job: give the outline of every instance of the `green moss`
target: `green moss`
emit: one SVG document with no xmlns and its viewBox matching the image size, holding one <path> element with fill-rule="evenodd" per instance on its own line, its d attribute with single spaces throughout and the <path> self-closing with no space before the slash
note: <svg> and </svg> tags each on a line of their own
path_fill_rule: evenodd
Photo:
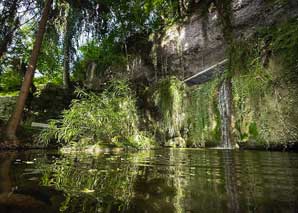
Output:
<svg viewBox="0 0 298 213">
<path fill-rule="evenodd" d="M 274 55 L 280 57 L 282 63 L 285 68 L 285 77 L 288 82 L 296 83 L 298 79 L 298 57 L 297 59 L 298 51 L 298 20 L 294 20 L 281 24 L 275 27 L 264 30 L 262 36 L 269 40 L 271 39 L 271 47 Z"/>
<path fill-rule="evenodd" d="M 221 24 L 224 37 L 227 43 L 231 43 L 233 40 L 233 36 L 232 19 L 232 15 L 233 17 L 232 10 L 232 1 L 230 0 L 216 0 L 215 3 L 218 15 L 219 15 L 220 24 Z"/>
<path fill-rule="evenodd" d="M 197 147 L 208 146 L 214 146 L 219 144 L 221 136 L 220 126 L 221 126 L 220 116 L 218 106 L 218 88 L 219 78 L 214 80 L 198 86 L 189 88 L 188 95 L 189 93 L 189 101 L 187 115 L 188 118 L 189 134 L 188 142 L 189 146 Z"/>
<path fill-rule="evenodd" d="M 241 74 L 247 74 L 251 68 L 251 66 L 255 66 L 252 64 L 256 59 L 257 61 L 259 57 L 258 55 L 260 51 L 255 39 L 250 39 L 248 40 L 234 40 L 229 46 L 228 51 L 227 51 L 230 58 L 229 71 L 232 76 L 238 75 Z"/>
<path fill-rule="evenodd" d="M 183 137 L 187 142 L 187 146 L 192 147 L 216 146 L 220 143 L 221 133 L 221 124 L 220 115 L 218 107 L 218 87 L 220 80 L 218 77 L 214 81 L 208 82 L 202 85 L 191 87 L 186 87 L 184 83 L 173 77 L 169 77 L 160 81 L 157 85 L 148 92 L 153 106 L 151 109 L 151 115 L 155 112 L 153 124 L 155 124 L 155 134 L 157 139 L 163 142 L 176 137 Z"/>
<path fill-rule="evenodd" d="M 298 83 L 297 72 L 298 62 L 297 58 L 298 50 L 298 20 L 287 22 L 277 26 L 259 29 L 255 36 L 249 39 L 240 41 L 234 41 L 230 48 L 231 53 L 230 68 L 233 79 L 234 117 L 235 126 L 234 132 L 238 142 L 247 143 L 263 144 L 266 148 L 277 144 L 285 144 L 298 140 L 298 130 L 297 125 L 294 120 L 298 120 L 298 114 L 296 108 L 298 101 Z"/>
<path fill-rule="evenodd" d="M 250 124 L 249 127 L 249 135 L 251 135 L 255 140 L 257 138 L 259 133 L 258 134 L 258 130 L 256 122 L 254 122 Z"/>
<path fill-rule="evenodd" d="M 153 103 L 157 110 L 159 114 L 157 123 L 161 137 L 165 140 L 175 137 L 181 137 L 181 132 L 183 128 L 185 119 L 184 107 L 185 99 L 184 101 L 185 91 L 185 85 L 175 77 L 170 77 L 160 81 L 153 90 L 152 95 L 153 99 Z"/>
</svg>

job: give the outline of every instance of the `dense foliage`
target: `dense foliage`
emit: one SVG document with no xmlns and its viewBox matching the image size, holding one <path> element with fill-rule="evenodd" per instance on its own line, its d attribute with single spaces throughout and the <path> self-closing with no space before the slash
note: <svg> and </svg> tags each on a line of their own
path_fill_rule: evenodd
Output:
<svg viewBox="0 0 298 213">
<path fill-rule="evenodd" d="M 220 128 L 221 126 L 220 113 L 218 107 L 218 89 L 220 81 L 217 79 L 213 81 L 208 82 L 203 85 L 196 86 L 196 88 L 192 88 L 188 90 L 188 99 L 187 118 L 188 122 L 189 132 L 188 144 L 193 147 L 197 147 L 214 146 L 219 144 L 221 136 Z"/>
<path fill-rule="evenodd" d="M 166 78 L 161 81 L 156 85 L 156 89 L 153 93 L 153 100 L 154 104 L 157 108 L 160 115 L 160 119 L 158 123 L 157 129 L 163 138 L 163 140 L 167 140 L 176 137 L 180 137 L 184 127 L 185 121 L 185 109 L 184 103 L 185 87 L 183 83 L 174 77 Z"/>
<path fill-rule="evenodd" d="M 90 92 L 78 91 L 79 99 L 78 100 L 74 100 L 69 110 L 64 111 L 62 120 L 57 120 L 50 123 L 51 127 L 43 132 L 40 137 L 41 141 L 45 142 L 51 139 L 56 139 L 63 144 L 74 145 L 92 145 L 97 143 L 115 146 L 122 146 L 124 145 L 139 148 L 146 148 L 150 147 L 150 139 L 145 136 L 144 133 L 138 130 L 138 119 L 135 98 L 127 83 L 123 81 L 113 81 L 102 93 L 98 94 Z"/>
<path fill-rule="evenodd" d="M 16 73 L 11 70 L 9 70 L 1 75 L 0 82 L 0 92 L 4 92 L 15 91 L 19 90 L 21 85 L 22 79 L 22 78 L 19 73 Z"/>
<path fill-rule="evenodd" d="M 64 111 L 60 120 L 50 121 L 50 128 L 41 134 L 41 140 L 47 142 L 53 139 L 63 144 L 90 145 L 97 143 L 120 146 L 124 145 L 142 148 L 149 148 L 150 140 L 138 129 L 147 130 L 163 144 L 170 140 L 188 141 L 189 146 L 217 145 L 220 140 L 220 115 L 218 103 L 220 78 L 186 91 L 184 84 L 174 77 L 167 76 L 168 61 L 167 53 L 162 51 L 166 27 L 183 20 L 189 11 L 196 11 L 206 22 L 208 12 L 217 10 L 218 22 L 222 28 L 222 35 L 228 47 L 227 55 L 230 59 L 226 73 L 222 77 L 231 80 L 233 87 L 233 136 L 241 143 L 251 142 L 257 144 L 284 143 L 284 141 L 296 141 L 298 132 L 296 123 L 297 117 L 293 106 L 297 105 L 298 35 L 297 20 L 287 20 L 281 24 L 256 30 L 255 35 L 238 38 L 233 31 L 233 6 L 230 0 L 219 1 L 163 0 L 105 0 L 101 1 L 87 0 L 69 0 L 63 1 L 53 0 L 48 8 L 50 12 L 46 24 L 46 31 L 42 39 L 42 47 L 35 55 L 39 56 L 36 68 L 26 85 L 30 97 L 26 104 L 22 104 L 17 117 L 20 122 L 24 108 L 40 117 L 43 113 L 34 112 L 30 104 L 33 97 L 40 97 L 41 90 L 51 83 L 56 84 L 65 98 L 75 86 L 86 87 L 78 92 L 78 99 L 74 100 L 68 110 Z M 0 45 L 0 95 L 17 94 L 27 70 L 29 61 L 32 49 L 37 38 L 36 33 L 44 6 L 44 1 L 12 0 L 5 0 L 0 2 Z M 148 103 L 151 112 L 139 115 L 139 104 Z M 287 3 L 282 0 L 267 0 L 265 4 L 282 6 Z M 148 93 L 149 101 L 136 96 L 132 88 L 143 94 Z M 137 82 L 131 87 L 126 82 L 115 80 L 125 77 Z M 33 116 L 24 115 L 22 123 L 30 123 Z M 180 62 L 183 66 L 183 53 L 182 49 L 177 52 L 182 57 Z M 37 78 L 30 82 L 35 71 Z M 153 86 L 146 91 L 139 91 L 147 87 Z M 177 69 L 174 74 L 185 72 Z M 178 39 L 183 39 L 182 32 Z M 49 109 L 43 108 L 45 113 Z"/>
<path fill-rule="evenodd" d="M 141 1 L 137 0 L 125 1 L 115 1 L 111 0 L 99 1 L 69 1 L 53 1 L 52 12 L 51 12 L 37 66 L 37 70 L 44 79 L 54 82 L 62 82 L 62 72 L 66 75 L 70 72 L 74 72 L 75 80 L 84 80 L 91 64 L 95 62 L 97 73 L 102 73 L 115 63 L 121 64 L 127 57 L 127 43 L 129 38 L 136 34 L 141 33 L 147 35 L 164 26 L 172 23 L 179 18 L 178 7 L 178 2 L 170 0 L 164 1 L 157 0 L 151 1 Z M 4 1 L 0 3 L 0 10 L 3 15 L 0 20 L 1 26 L 0 42 L 1 44 L 1 59 L 0 73 L 10 72 L 19 73 L 24 76 L 35 37 L 35 33 L 43 6 L 43 1 L 13 0 L 15 1 Z"/>
</svg>

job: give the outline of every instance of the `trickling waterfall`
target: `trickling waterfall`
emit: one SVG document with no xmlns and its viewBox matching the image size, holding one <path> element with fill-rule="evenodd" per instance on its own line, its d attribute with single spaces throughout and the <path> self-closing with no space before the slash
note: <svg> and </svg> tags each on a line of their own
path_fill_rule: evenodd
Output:
<svg viewBox="0 0 298 213">
<path fill-rule="evenodd" d="M 231 107 L 232 99 L 232 90 L 231 79 L 227 78 L 222 83 L 219 89 L 219 108 L 221 120 L 221 141 L 222 147 L 226 149 L 230 149 L 233 148 L 231 140 L 231 113 L 232 105 Z"/>
</svg>

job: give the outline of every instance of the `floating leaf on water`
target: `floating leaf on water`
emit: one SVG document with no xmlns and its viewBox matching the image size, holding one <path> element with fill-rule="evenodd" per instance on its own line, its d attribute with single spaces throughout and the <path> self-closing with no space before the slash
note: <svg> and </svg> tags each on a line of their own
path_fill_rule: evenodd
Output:
<svg viewBox="0 0 298 213">
<path fill-rule="evenodd" d="M 84 189 L 80 192 L 85 193 L 92 193 L 96 191 L 94 190 L 93 190 L 85 188 L 86 189 Z"/>
<path fill-rule="evenodd" d="M 39 179 L 37 177 L 33 177 L 28 179 L 30 181 L 35 181 Z"/>
<path fill-rule="evenodd" d="M 26 161 L 23 163 L 28 164 L 34 164 L 34 162 L 32 161 Z"/>
<path fill-rule="evenodd" d="M 109 157 L 111 158 L 106 158 L 106 160 L 111 160 L 112 161 L 116 159 L 115 157 Z"/>
</svg>

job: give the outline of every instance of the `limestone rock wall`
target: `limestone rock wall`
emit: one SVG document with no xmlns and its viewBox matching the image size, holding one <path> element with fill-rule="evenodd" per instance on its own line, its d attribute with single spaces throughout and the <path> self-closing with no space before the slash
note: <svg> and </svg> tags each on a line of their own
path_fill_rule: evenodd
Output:
<svg viewBox="0 0 298 213">
<path fill-rule="evenodd" d="M 259 146 L 263 148 L 277 147 L 282 148 L 291 147 L 296 144 L 298 139 L 297 112 L 297 82 L 293 76 L 297 75 L 297 69 L 294 65 L 288 66 L 285 59 L 280 60 L 272 56 L 283 57 L 283 53 L 278 51 L 286 49 L 289 55 L 288 59 L 295 63 L 297 54 L 293 53 L 297 47 L 296 30 L 294 26 L 289 26 L 288 30 L 280 31 L 284 25 L 288 25 L 290 20 L 298 19 L 298 0 L 233 0 L 231 6 L 231 29 L 235 44 L 239 43 L 243 44 L 233 51 L 231 61 L 249 64 L 249 70 L 243 66 L 237 67 L 237 74 L 233 70 L 229 70 L 232 77 L 233 98 L 231 103 L 233 107 L 232 130 L 232 137 L 242 146 Z M 175 75 L 181 79 L 185 79 L 229 57 L 227 53 L 228 45 L 224 36 L 221 17 L 218 15 L 218 11 L 211 5 L 207 14 L 201 15 L 195 12 L 183 23 L 172 26 L 154 38 L 154 46 L 151 54 L 155 67 L 156 76 Z M 220 107 L 214 100 L 218 99 L 220 83 L 223 76 L 204 84 L 190 88 L 191 92 L 189 111 L 189 138 L 188 143 L 192 146 L 217 145 L 220 140 L 219 126 L 224 127 L 223 122 L 219 120 L 217 111 Z M 271 31 L 272 41 L 260 37 L 257 33 L 266 30 Z M 278 37 L 290 42 L 279 42 L 284 46 L 277 45 Z M 277 30 L 273 30 L 273 26 L 277 26 Z M 255 56 L 248 56 L 253 52 Z M 230 68 L 234 69 L 235 63 Z M 250 51 L 256 47 L 256 51 Z M 296 45 L 292 43 L 296 41 Z"/>
<path fill-rule="evenodd" d="M 183 24 L 177 24 L 169 28 L 162 33 L 155 36 L 154 41 L 155 45 L 152 50 L 152 57 L 155 58 L 155 69 L 159 76 L 173 74 L 179 76 L 182 80 L 192 75 L 213 65 L 226 58 L 226 51 L 227 45 L 224 38 L 221 23 L 221 19 L 217 11 L 211 3 L 208 13 L 201 15 L 198 11 L 194 11 L 190 17 Z M 231 0 L 231 28 L 236 38 L 247 38 L 254 34 L 259 27 L 268 26 L 275 24 L 284 20 L 290 19 L 298 16 L 298 0 L 288 0 L 284 1 L 276 0 Z"/>
</svg>

